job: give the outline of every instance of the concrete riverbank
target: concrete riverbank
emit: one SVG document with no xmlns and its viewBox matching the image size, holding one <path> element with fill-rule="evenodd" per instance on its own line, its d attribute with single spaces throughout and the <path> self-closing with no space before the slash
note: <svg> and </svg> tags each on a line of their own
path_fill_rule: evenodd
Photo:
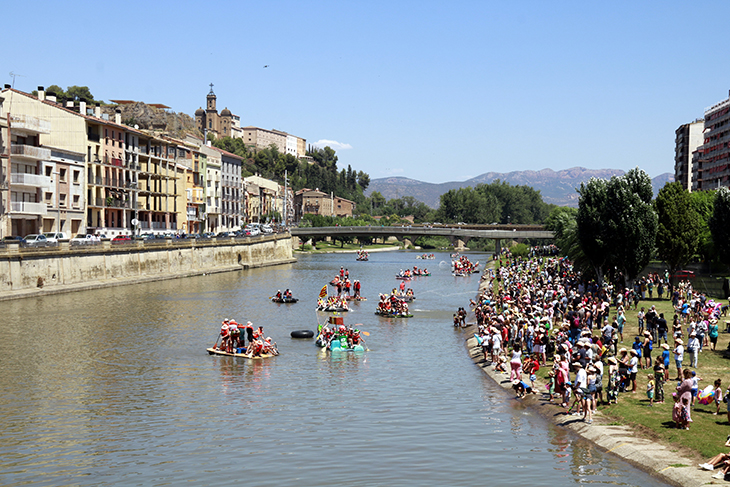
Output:
<svg viewBox="0 0 730 487">
<path fill-rule="evenodd" d="M 513 400 L 521 401 L 546 419 L 557 425 L 568 429 L 593 443 L 603 450 L 618 456 L 644 471 L 653 475 L 672 485 L 690 487 L 709 485 L 728 484 L 723 480 L 712 479 L 713 472 L 705 471 L 698 468 L 698 464 L 703 463 L 708 459 L 699 458 L 691 452 L 680 451 L 676 445 L 658 443 L 655 439 L 640 436 L 640 432 L 628 425 L 617 424 L 616 419 L 609 419 L 602 415 L 600 408 L 594 416 L 592 425 L 583 422 L 581 417 L 565 414 L 565 408 L 549 402 L 544 382 L 537 380 L 534 385 L 536 394 Z M 465 344 L 469 354 L 475 364 L 482 369 L 484 373 L 512 395 L 512 387 L 508 373 L 495 372 L 492 364 L 484 360 L 482 349 L 474 335 L 478 330 L 476 324 L 469 324 L 465 330 L 467 337 Z M 481 280 L 479 289 L 480 293 L 486 286 L 489 281 Z M 474 322 L 474 316 L 470 315 L 470 321 Z"/>
<path fill-rule="evenodd" d="M 25 297 L 70 292 L 102 287 L 108 287 L 246 269 L 294 262 L 289 234 L 285 236 L 275 235 L 243 239 L 229 239 L 222 241 L 168 240 L 152 245 L 144 245 L 140 242 L 112 246 L 108 241 L 97 245 L 71 249 L 67 247 L 29 250 L 19 249 L 8 249 L 0 255 L 0 301 Z"/>
</svg>

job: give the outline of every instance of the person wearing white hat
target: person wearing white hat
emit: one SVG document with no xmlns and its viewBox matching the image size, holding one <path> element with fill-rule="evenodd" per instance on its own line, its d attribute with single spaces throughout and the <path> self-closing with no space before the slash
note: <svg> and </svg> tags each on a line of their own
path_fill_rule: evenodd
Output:
<svg viewBox="0 0 730 487">
<path fill-rule="evenodd" d="M 679 338 L 675 338 L 675 347 L 673 351 L 676 366 L 677 370 L 677 376 L 676 380 L 682 381 L 682 365 L 684 353 L 683 339 Z"/>
</svg>

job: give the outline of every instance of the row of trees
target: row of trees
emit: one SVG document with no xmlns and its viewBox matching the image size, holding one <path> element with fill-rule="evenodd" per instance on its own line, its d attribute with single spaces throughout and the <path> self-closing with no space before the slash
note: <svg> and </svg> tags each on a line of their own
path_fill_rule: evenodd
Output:
<svg viewBox="0 0 730 487">
<path fill-rule="evenodd" d="M 656 199 L 652 200 L 653 193 L 649 176 L 636 167 L 624 175 L 607 180 L 594 178 L 579 187 L 579 208 L 554 208 L 547 220 L 546 226 L 555 233 L 557 246 L 583 271 L 594 275 L 600 280 L 623 281 L 628 286 L 647 265 L 652 258 L 657 257 L 665 262 L 672 275 L 696 256 L 705 260 L 716 258 L 727 265 L 730 261 L 730 192 L 725 187 L 712 192 L 689 192 L 678 182 L 666 184 L 659 192 Z"/>
</svg>

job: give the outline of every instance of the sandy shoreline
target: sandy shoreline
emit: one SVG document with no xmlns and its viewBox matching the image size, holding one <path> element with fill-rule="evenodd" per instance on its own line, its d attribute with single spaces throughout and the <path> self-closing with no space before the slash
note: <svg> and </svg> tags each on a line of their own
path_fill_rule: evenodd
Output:
<svg viewBox="0 0 730 487">
<path fill-rule="evenodd" d="M 708 459 L 686 457 L 679 454 L 676 446 L 659 444 L 655 439 L 639 437 L 637 431 L 626 425 L 616 425 L 614 420 L 606 418 L 599 408 L 590 425 L 583 422 L 582 417 L 565 414 L 565 408 L 549 403 L 547 395 L 543 393 L 546 389 L 543 381 L 539 380 L 534 382 L 537 394 L 529 395 L 522 399 L 511 399 L 521 401 L 546 419 L 557 425 L 568 429 L 593 443 L 603 450 L 618 456 L 640 469 L 672 485 L 692 487 L 696 486 L 729 484 L 723 480 L 712 479 L 713 472 L 702 470 L 697 466 Z M 495 372 L 490 363 L 485 362 L 481 347 L 474 335 L 477 331 L 476 324 L 470 324 L 463 330 L 466 334 L 465 346 L 474 363 L 489 377 L 512 395 L 509 374 Z M 486 283 L 483 279 L 480 283 L 480 291 Z M 474 314 L 470 314 L 470 321 L 475 322 Z M 488 262 L 487 266 L 494 265 Z"/>
</svg>

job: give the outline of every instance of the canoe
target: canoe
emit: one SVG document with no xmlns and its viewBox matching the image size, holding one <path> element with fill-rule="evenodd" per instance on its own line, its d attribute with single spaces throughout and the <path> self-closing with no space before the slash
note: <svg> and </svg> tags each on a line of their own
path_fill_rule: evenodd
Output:
<svg viewBox="0 0 730 487">
<path fill-rule="evenodd" d="M 409 277 L 404 276 L 400 276 L 396 275 L 395 278 L 399 280 L 411 280 L 412 278 L 412 276 L 407 276 Z"/>
<path fill-rule="evenodd" d="M 221 350 L 213 348 L 206 348 L 207 352 L 211 355 L 215 355 L 237 357 L 251 359 L 258 359 L 269 358 L 275 356 L 272 354 L 264 354 L 260 356 L 252 356 L 248 354 L 244 353 L 231 353 Z"/>
<path fill-rule="evenodd" d="M 278 298 L 275 297 L 271 298 L 272 302 L 279 303 L 297 303 L 299 299 L 297 298 Z"/>
</svg>

